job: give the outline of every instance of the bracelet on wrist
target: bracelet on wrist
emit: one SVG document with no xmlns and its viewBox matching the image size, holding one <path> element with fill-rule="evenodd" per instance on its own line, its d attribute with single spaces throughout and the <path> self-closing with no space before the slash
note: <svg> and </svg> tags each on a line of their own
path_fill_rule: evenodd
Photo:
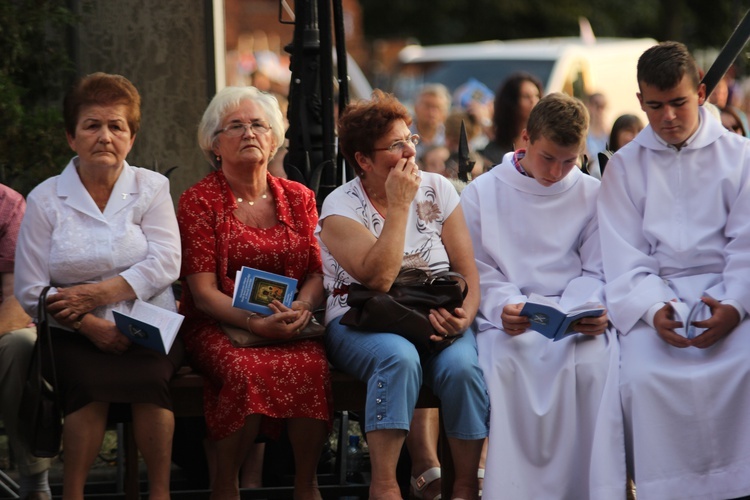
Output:
<svg viewBox="0 0 750 500">
<path fill-rule="evenodd" d="M 76 321 L 73 322 L 72 327 L 74 331 L 74 332 L 79 333 L 82 325 L 83 318 L 89 313 L 87 312 L 81 314 L 77 317 Z"/>
<path fill-rule="evenodd" d="M 248 314 L 246 318 L 246 330 L 250 332 L 252 332 L 252 330 L 250 327 L 249 322 L 251 318 L 259 317 L 258 316 L 258 314 L 252 312 Z"/>
<path fill-rule="evenodd" d="M 304 300 L 299 300 L 297 301 L 304 305 L 305 305 L 308 310 L 308 311 L 312 312 L 313 310 L 312 304 L 308 301 Z"/>
</svg>

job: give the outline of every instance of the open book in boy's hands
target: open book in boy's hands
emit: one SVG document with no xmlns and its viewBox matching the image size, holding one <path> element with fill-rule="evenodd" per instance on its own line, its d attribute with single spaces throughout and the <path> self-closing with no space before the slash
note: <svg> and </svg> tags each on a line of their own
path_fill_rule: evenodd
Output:
<svg viewBox="0 0 750 500">
<path fill-rule="evenodd" d="M 555 341 L 560 340 L 574 333 L 575 322 L 583 318 L 600 316 L 606 310 L 601 304 L 593 302 L 585 303 L 565 312 L 555 301 L 541 295 L 532 293 L 519 314 L 528 317 L 531 324 L 532 329 Z"/>
<path fill-rule="evenodd" d="M 168 354 L 173 344 L 183 320 L 185 316 L 137 299 L 128 315 L 117 311 L 113 311 L 115 322 L 119 330 L 133 342 L 155 350 L 164 354 Z"/>
</svg>

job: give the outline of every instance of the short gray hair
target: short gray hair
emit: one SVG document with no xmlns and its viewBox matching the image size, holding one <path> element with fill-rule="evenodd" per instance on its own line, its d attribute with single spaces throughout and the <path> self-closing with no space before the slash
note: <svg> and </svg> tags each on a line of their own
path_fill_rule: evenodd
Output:
<svg viewBox="0 0 750 500">
<path fill-rule="evenodd" d="M 207 107 L 200 122 L 198 129 L 198 142 L 201 149 L 208 160 L 215 168 L 220 168 L 213 151 L 213 147 L 217 131 L 220 127 L 223 119 L 227 112 L 238 107 L 242 101 L 247 100 L 255 102 L 262 110 L 274 136 L 276 144 L 271 152 L 269 160 L 275 155 L 279 147 L 284 144 L 285 126 L 284 119 L 276 97 L 269 93 L 261 91 L 251 86 L 238 87 L 226 87 L 218 92 L 213 98 Z"/>
<path fill-rule="evenodd" d="M 448 89 L 445 85 L 438 83 L 431 83 L 427 84 L 424 84 L 419 90 L 417 94 L 417 101 L 423 96 L 430 95 L 443 99 L 445 111 L 447 113 L 450 109 L 452 101 L 451 95 Z"/>
</svg>

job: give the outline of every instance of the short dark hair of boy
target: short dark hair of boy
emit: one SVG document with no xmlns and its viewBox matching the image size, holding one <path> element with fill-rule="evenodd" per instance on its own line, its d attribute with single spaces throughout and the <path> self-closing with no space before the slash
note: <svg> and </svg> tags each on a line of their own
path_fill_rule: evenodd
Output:
<svg viewBox="0 0 750 500">
<path fill-rule="evenodd" d="M 529 138 L 532 143 L 543 136 L 561 146 L 584 145 L 589 125 L 589 114 L 584 104 L 580 100 L 562 93 L 552 93 L 542 98 L 531 111 L 526 128 Z"/>
<path fill-rule="evenodd" d="M 640 56 L 637 66 L 637 78 L 639 86 L 643 83 L 657 88 L 663 92 L 677 86 L 685 75 L 689 77 L 697 90 L 700 83 L 700 76 L 697 64 L 685 45 L 679 42 L 671 41 L 665 41 L 648 49 Z"/>
</svg>

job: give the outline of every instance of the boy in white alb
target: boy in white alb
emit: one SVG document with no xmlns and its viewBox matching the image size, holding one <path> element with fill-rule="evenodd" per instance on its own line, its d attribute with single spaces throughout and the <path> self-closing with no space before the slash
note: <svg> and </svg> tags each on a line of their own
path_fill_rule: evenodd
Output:
<svg viewBox="0 0 750 500">
<path fill-rule="evenodd" d="M 750 494 L 750 323 L 745 319 L 750 303 L 750 141 L 728 131 L 701 107 L 706 98 L 706 87 L 700 83 L 696 64 L 683 44 L 666 41 L 644 52 L 638 63 L 639 100 L 650 124 L 608 162 L 598 202 L 608 310 L 621 338 L 621 393 L 626 425 L 628 463 L 635 480 L 639 500 L 730 499 Z M 697 321 L 685 325 L 685 312 L 695 307 L 700 313 Z"/>
<path fill-rule="evenodd" d="M 591 500 L 624 498 L 626 489 L 623 427 L 618 392 L 618 347 L 614 330 L 608 328 L 608 315 L 582 319 L 575 327 L 576 333 L 556 342 L 531 329 L 528 318 L 519 314 L 530 293 L 545 295 L 567 309 L 589 302 L 604 303 L 600 248 L 595 210 L 599 181 L 582 173 L 575 163 L 584 147 L 589 116 L 582 102 L 560 93 L 544 97 L 533 109 L 522 137 L 526 148 L 506 154 L 502 164 L 472 182 L 463 192 L 461 202 L 474 245 L 482 298 L 476 319 L 479 359 L 490 395 L 491 409 L 490 433 L 484 488 L 484 499 L 562 499 Z"/>
</svg>

